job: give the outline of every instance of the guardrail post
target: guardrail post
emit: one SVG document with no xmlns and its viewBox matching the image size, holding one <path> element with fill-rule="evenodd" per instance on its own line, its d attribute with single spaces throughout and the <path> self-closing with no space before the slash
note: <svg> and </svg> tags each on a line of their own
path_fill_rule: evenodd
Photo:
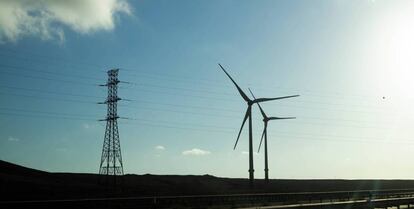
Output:
<svg viewBox="0 0 414 209">
<path fill-rule="evenodd" d="M 153 208 L 156 209 L 157 207 L 157 200 L 155 196 L 153 199 Z"/>
</svg>

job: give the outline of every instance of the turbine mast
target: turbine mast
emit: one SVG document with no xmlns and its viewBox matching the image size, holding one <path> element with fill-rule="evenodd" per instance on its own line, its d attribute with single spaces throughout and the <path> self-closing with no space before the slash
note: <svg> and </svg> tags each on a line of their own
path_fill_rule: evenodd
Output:
<svg viewBox="0 0 414 209">
<path fill-rule="evenodd" d="M 268 161 L 268 154 L 267 139 L 267 131 L 266 129 L 264 135 L 265 139 L 264 143 L 265 153 L 265 170 L 264 168 L 265 174 L 265 183 L 268 184 L 269 182 L 269 176 Z"/>
<path fill-rule="evenodd" d="M 252 122 L 251 109 L 252 105 L 253 104 L 249 103 L 248 112 L 249 110 L 249 184 L 250 188 L 253 188 L 254 186 L 254 167 L 253 150 L 253 136 L 252 131 L 253 133 L 252 126 Z"/>
</svg>

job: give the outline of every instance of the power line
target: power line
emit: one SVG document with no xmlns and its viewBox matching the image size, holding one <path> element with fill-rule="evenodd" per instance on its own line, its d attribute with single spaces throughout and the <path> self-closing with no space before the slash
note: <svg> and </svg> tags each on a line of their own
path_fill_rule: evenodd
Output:
<svg viewBox="0 0 414 209">
<path fill-rule="evenodd" d="M 97 86 L 89 83 L 85 83 L 76 81 L 72 81 L 59 79 L 55 79 L 44 77 L 28 75 L 25 75 L 13 72 L 2 72 L 2 74 L 5 74 L 10 76 L 21 77 L 33 79 L 37 79 L 50 81 L 57 82 L 61 82 L 75 84 L 90 86 Z"/>
<path fill-rule="evenodd" d="M 32 110 L 22 109 L 16 108 L 0 107 L 0 110 L 6 110 L 16 112 L 36 113 L 47 114 L 61 116 L 72 116 L 81 117 L 92 118 L 96 118 L 99 116 L 95 115 L 81 114 L 70 113 L 52 112 L 48 111 Z"/>
<path fill-rule="evenodd" d="M 226 93 L 218 92 L 206 90 L 200 90 L 185 88 L 178 87 L 164 86 L 151 84 L 143 83 L 130 83 L 133 85 L 137 86 L 152 87 L 156 88 L 167 89 L 171 90 L 171 89 L 183 91 L 197 92 L 210 94 L 219 95 L 229 96 L 232 94 Z"/>
<path fill-rule="evenodd" d="M 299 134 L 282 134 L 277 132 L 273 132 L 273 134 L 281 136 L 290 136 L 289 140 L 293 139 L 294 140 L 304 140 L 309 141 L 309 140 L 313 141 L 315 140 L 319 141 L 340 142 L 347 142 L 370 143 L 379 143 L 377 142 L 385 143 L 408 144 L 413 144 L 414 146 L 414 142 L 406 141 L 396 141 L 374 140 L 355 140 L 355 137 L 348 138 L 346 137 L 339 137 L 342 139 L 337 139 L 338 137 L 331 136 L 321 137 L 317 136 L 319 135 L 311 136 L 302 136 Z M 220 133 L 233 134 L 236 132 L 232 131 L 217 130 L 207 129 L 201 129 L 195 128 L 181 127 L 170 125 L 161 125 L 157 123 L 156 124 L 152 123 L 137 122 L 135 123 L 122 123 L 122 125 L 140 125 L 153 127 L 160 128 L 165 128 L 177 130 L 177 129 L 182 130 L 186 130 L 207 132 L 212 133 L 210 132 Z M 366 137 L 361 137 L 358 139 L 363 139 Z"/>
<path fill-rule="evenodd" d="M 313 140 L 319 141 L 338 142 L 351 142 L 364 143 L 375 144 L 379 143 L 392 144 L 401 144 L 414 145 L 414 142 L 413 142 L 409 140 L 399 141 L 401 140 L 396 141 L 390 140 L 360 140 L 363 139 L 367 138 L 365 137 L 360 137 L 356 139 L 356 137 L 346 138 L 348 137 L 337 137 L 341 139 L 338 139 L 334 137 L 323 137 L 315 135 L 316 136 L 304 136 L 288 134 L 280 134 L 276 132 L 275 135 L 277 135 L 282 136 L 280 137 L 287 136 L 292 137 L 288 140 L 294 139 Z"/>
<path fill-rule="evenodd" d="M 182 95 L 185 96 L 189 96 L 210 99 L 216 99 L 218 98 L 210 97 L 203 97 L 196 95 Z M 63 80 L 53 79 L 43 77 L 42 79 L 55 80 L 60 82 Z M 176 89 L 189 91 L 193 91 L 191 89 L 175 88 L 173 89 Z M 298 107 L 296 108 L 312 108 L 312 107 L 295 106 Z M 59 100 L 62 101 L 66 101 L 75 102 L 75 100 Z M 21 96 L 32 97 L 33 99 L 33 96 L 23 95 L 18 95 Z M 214 94 L 216 92 L 206 91 L 205 92 L 213 93 Z M 291 105 L 290 105 L 286 106 L 287 107 L 296 107 Z M 324 108 L 319 108 L 326 111 L 328 109 Z M 165 93 L 169 94 L 170 93 L 164 92 L 160 92 L 165 94 Z M 321 104 L 321 102 L 316 102 L 317 104 Z M 343 105 L 341 104 L 332 104 L 335 105 Z M 366 112 L 364 111 L 355 111 L 358 112 Z M 161 86 L 157 86 L 159 87 L 166 88 L 162 86 Z M 71 81 L 64 81 L 67 82 L 73 82 Z M 368 112 L 371 113 L 377 113 L 375 112 Z M 86 95 L 83 95 L 83 97 L 86 97 Z M 318 125 L 323 125 L 321 124 L 315 124 Z M 64 95 L 68 95 L 70 94 L 66 94 Z M 306 101 L 304 102 L 308 102 L 310 101 Z M 335 110 L 331 110 L 329 111 L 333 111 Z M 39 97 L 36 98 L 39 99 Z M 76 101 L 79 102 L 79 100 Z M 284 106 L 282 105 L 281 105 L 282 107 Z M 349 111 L 347 110 L 346 110 L 344 111 Z M 220 97 L 219 99 L 221 99 Z M 310 102 L 312 102 L 311 100 Z M 210 109 L 212 109 L 211 107 Z M 353 112 L 355 112 L 354 110 Z"/>
<path fill-rule="evenodd" d="M 141 107 L 141 109 L 144 109 L 152 111 L 163 112 L 168 112 L 189 114 L 194 115 L 207 116 L 221 118 L 233 118 L 237 116 L 235 115 L 228 115 L 218 114 L 204 113 L 188 111 L 183 111 L 164 109 L 151 108 Z M 339 124 L 325 123 L 309 122 L 301 120 L 299 120 L 295 123 L 304 124 L 302 125 L 322 126 L 326 126 L 343 127 L 358 128 L 365 129 L 369 128 L 374 129 L 380 128 L 382 129 L 386 127 L 366 126 L 361 126 L 345 124 L 337 125 Z M 18 109 L 14 108 L 0 107 L 0 109 L 5 109 L 23 112 L 39 113 L 56 114 L 61 114 L 66 115 L 83 116 L 80 114 L 76 114 L 62 113 L 42 111 L 34 110 Z M 139 118 L 133 117 L 135 118 L 131 118 L 131 120 L 135 120 L 150 121 L 147 119 L 143 118 Z M 172 121 L 158 121 L 156 122 L 172 123 L 176 124 L 178 122 Z M 185 125 L 189 125 L 202 126 L 202 125 L 192 123 L 188 123 Z M 213 127 L 220 128 L 219 126 L 207 125 L 205 126 L 209 127 Z M 98 117 L 95 115 L 87 115 L 85 116 L 94 117 Z M 319 120 L 323 121 L 326 119 L 321 119 Z M 231 128 L 229 127 L 222 127 L 225 128 Z M 72 101 L 75 102 L 79 102 L 77 101 Z M 178 124 L 180 124 L 179 121 Z M 301 118 L 300 116 L 299 119 Z M 307 117 L 302 117 L 305 118 Z"/>
<path fill-rule="evenodd" d="M 18 117 L 33 118 L 37 119 L 41 118 L 54 119 L 71 120 L 91 121 L 96 121 L 96 119 L 90 118 L 76 117 L 62 116 L 44 115 L 32 114 L 32 115 L 16 113 L 2 112 L 0 112 L 0 115 L 16 116 Z"/>
<path fill-rule="evenodd" d="M 233 109 L 221 108 L 207 107 L 199 106 L 185 105 L 169 103 L 155 102 L 148 101 L 140 99 L 138 100 L 133 99 L 131 100 L 124 100 L 133 102 L 153 104 L 157 105 L 172 106 L 189 108 L 208 109 L 217 111 L 238 112 Z M 1 88 L 6 88 L 27 91 L 45 93 L 49 94 L 62 95 L 82 97 L 89 98 L 98 98 L 100 99 L 104 97 L 93 96 L 95 95 L 76 94 L 61 92 L 50 91 L 38 89 L 31 89 L 18 87 L 14 86 L 0 85 Z M 334 111 L 344 111 L 348 112 L 369 113 L 380 113 L 382 112 L 370 111 L 355 110 L 343 109 L 336 109 L 320 107 L 305 106 L 297 105 L 288 105 L 280 104 L 277 106 L 290 108 L 309 109 L 313 110 Z M 221 98 L 213 97 L 207 97 L 198 95 L 184 94 L 174 94 L 174 96 L 180 96 L 206 99 L 221 100 Z M 165 94 L 171 95 L 169 94 L 171 93 L 163 91 L 148 91 L 146 92 Z M 45 98 L 48 99 L 55 99 L 53 98 Z M 13 93 L 6 93 L 10 95 Z"/>
<path fill-rule="evenodd" d="M 222 114 L 202 113 L 198 112 L 186 111 L 171 109 L 167 109 L 148 107 L 125 105 L 122 107 L 133 108 L 138 108 L 153 111 L 171 112 L 183 114 L 188 114 L 204 116 L 223 118 L 233 118 L 237 116 L 233 114 Z M 96 103 L 92 101 L 88 101 L 68 99 L 53 98 L 47 97 L 42 97 L 30 95 L 14 94 L 8 93 L 4 93 L 0 92 L 0 94 L 30 98 L 44 100 L 60 101 L 65 102 L 79 103 L 96 104 Z M 323 121 L 330 120 L 334 122 L 342 121 L 345 122 L 352 122 L 357 123 L 362 121 L 354 120 L 348 120 L 333 118 L 330 119 L 326 118 L 309 117 L 305 116 L 301 117 L 299 115 L 299 119 L 315 119 Z M 299 120 L 298 123 L 301 123 L 307 125 L 321 126 L 325 125 L 332 126 L 339 126 L 331 123 L 317 123 L 313 122 L 311 123 L 307 122 L 303 122 Z M 192 108 L 201 109 L 207 109 L 216 111 L 229 112 L 240 112 L 238 111 L 228 111 L 225 109 L 208 108 L 200 106 L 192 106 Z M 341 127 L 362 128 L 384 128 L 382 127 L 372 126 L 368 126 L 344 125 L 340 125 Z M 153 102 L 139 100 L 139 102 L 146 102 L 150 104 L 156 104 Z M 188 107 L 185 105 L 175 105 L 181 107 Z M 364 123 L 369 123 L 369 121 L 363 121 Z M 173 105 L 167 103 L 166 106 Z"/>
<path fill-rule="evenodd" d="M 68 77 L 72 77 L 78 79 L 83 79 L 90 80 L 99 81 L 101 80 L 94 77 L 83 76 L 65 73 L 56 72 L 41 70 L 35 68 L 19 67 L 11 65 L 1 64 L 0 65 L 1 69 L 6 70 L 13 69 L 21 71 L 30 72 L 36 72 L 46 74 L 61 76 Z"/>
<path fill-rule="evenodd" d="M 34 53 L 27 51 L 22 50 L 16 51 L 17 50 L 7 49 L 7 50 L 3 48 L 0 52 L 4 54 L 1 56 L 3 56 L 8 53 L 9 55 L 12 54 L 16 56 L 17 55 L 17 58 L 25 60 L 32 60 L 40 61 L 32 58 L 36 57 L 40 58 L 42 63 L 46 62 L 53 63 L 60 62 L 66 65 L 69 63 L 73 65 L 81 66 L 83 67 L 87 66 L 89 67 L 105 69 L 107 67 L 98 65 L 97 64 L 83 61 L 77 59 L 75 63 L 75 60 L 54 56 L 52 56 L 42 55 L 38 53 Z M 19 55 L 23 54 L 22 51 L 31 56 L 18 57 Z M 104 70 L 100 70 L 100 72 L 105 72 Z M 30 59 L 27 58 L 30 57 Z"/>
<path fill-rule="evenodd" d="M 62 92 L 51 91 L 40 89 L 32 89 L 19 87 L 3 85 L 0 85 L 0 88 L 14 89 L 17 90 L 27 91 L 43 93 L 48 94 L 60 95 L 73 96 L 80 97 L 91 98 L 95 98 L 102 99 L 105 97 L 100 97 L 92 95 L 81 94 L 77 94 Z"/>
<path fill-rule="evenodd" d="M 222 133 L 235 133 L 236 129 L 230 130 L 226 130 L 231 128 L 226 127 L 202 124 L 183 123 L 171 122 L 169 121 L 151 120 L 139 118 L 134 120 L 134 123 L 123 123 L 121 124 L 136 125 L 143 125 L 155 127 L 160 127 L 173 129 L 188 130 Z M 96 115 L 89 115 L 68 113 L 48 112 L 45 111 L 27 110 L 11 108 L 5 108 L 1 107 L 0 110 L 1 115 L 17 116 L 21 117 L 38 118 L 48 118 L 68 120 L 73 120 L 96 121 Z M 371 143 L 375 142 L 390 143 L 413 143 L 408 140 L 400 141 L 372 140 L 375 139 L 380 139 L 376 137 L 345 136 L 326 134 L 319 134 L 300 132 L 291 133 L 293 132 L 280 131 L 276 132 L 271 132 L 276 135 L 282 136 L 288 136 L 292 138 L 301 138 L 318 140 L 327 141 L 347 141 L 358 142 Z M 174 125 L 169 124 L 177 124 L 184 125 L 185 127 Z M 4 112 L 4 110 L 12 111 L 14 112 Z M 195 126 L 199 128 L 187 127 L 190 126 Z M 370 140 L 360 140 L 361 138 L 364 139 L 372 139 Z M 24 114 L 20 112 L 26 112 Z"/>
<path fill-rule="evenodd" d="M 198 90 L 185 88 L 180 88 L 164 86 L 149 84 L 139 83 L 141 84 L 133 83 L 134 85 L 146 87 L 152 87 L 171 90 L 171 89 L 185 91 L 194 92 L 198 92 L 212 94 L 222 95 L 229 96 L 230 94 L 211 91 Z M 299 102 L 302 102 L 316 104 L 320 105 L 337 106 L 344 106 L 348 107 L 350 106 L 366 108 L 373 109 L 373 105 L 363 105 L 347 104 L 335 103 L 331 103 L 316 101 L 303 100 L 299 100 Z M 204 99 L 213 99 L 229 101 L 236 101 L 236 99 L 222 98 L 212 97 L 208 97 L 196 95 L 198 97 Z M 151 91 L 146 91 L 144 92 L 156 93 L 167 94 L 171 94 L 168 92 L 157 91 L 149 90 Z M 183 96 L 194 96 L 192 95 L 180 94 Z M 384 109 L 382 108 L 374 107 L 377 109 Z M 289 103 L 293 103 L 291 102 L 286 102 Z"/>
<path fill-rule="evenodd" d="M 208 82 L 208 87 L 211 88 L 211 86 L 216 86 L 223 82 L 220 82 L 222 81 L 212 79 L 208 79 L 202 78 L 204 79 L 185 76 L 186 75 L 179 76 L 171 74 L 159 74 L 146 72 L 142 72 L 142 70 L 138 70 L 140 74 L 130 74 L 130 76 L 142 77 L 144 75 L 150 75 L 155 76 L 158 80 L 161 79 L 170 79 L 175 77 L 175 78 L 180 80 L 180 82 L 184 80 L 187 81 L 193 81 L 198 83 L 199 84 L 203 82 Z M 313 94 L 315 96 L 321 97 L 319 96 L 326 97 L 338 97 L 342 98 L 345 96 L 360 97 L 360 99 L 366 100 L 371 95 L 354 95 L 339 93 L 340 92 L 320 93 L 316 92 L 307 90 L 301 90 L 301 92 L 309 92 L 306 94 Z M 130 72 L 135 72 L 136 68 L 132 69 L 133 68 L 121 68 L 123 69 Z M 44 56 L 50 60 L 56 61 L 60 60 L 55 58 L 51 59 L 52 58 L 48 56 Z M 264 88 L 260 87 L 257 89 L 265 89 L 269 90 L 274 91 L 274 88 Z M 293 89 L 291 88 L 290 88 L 278 86 L 278 89 Z M 65 60 L 65 64 L 68 63 L 75 63 Z M 212 82 L 216 82 L 218 84 L 211 84 Z M 94 64 L 93 64 L 96 68 L 98 66 Z M 221 85 L 224 86 L 228 87 L 228 85 Z M 38 55 L 36 56 L 40 56 L 42 55 Z M 82 71 L 83 73 L 86 71 Z M 101 72 L 103 71 L 98 71 Z"/>
<path fill-rule="evenodd" d="M 157 74 L 145 72 L 135 72 L 136 74 L 127 72 L 125 73 L 129 74 L 130 76 L 141 77 L 144 75 L 146 77 L 159 80 L 162 79 L 164 80 L 179 81 L 181 82 L 182 80 L 189 81 L 199 84 L 205 85 L 209 88 L 219 86 L 228 88 L 230 85 L 224 83 L 220 80 L 215 80 L 203 78 L 204 79 L 185 76 L 179 76 L 172 74 Z M 283 93 L 289 93 L 293 90 L 295 91 L 308 92 L 305 94 L 312 94 L 318 97 L 334 97 L 338 98 L 349 97 L 357 97 L 361 100 L 366 100 L 367 98 L 371 98 L 371 95 L 365 95 L 361 94 L 355 95 L 342 93 L 340 92 L 336 92 L 324 93 L 306 90 L 299 90 L 296 88 L 292 88 L 279 86 L 275 87 L 261 87 L 260 83 L 258 89 L 264 90 L 268 92 L 274 92 L 274 88 L 280 89 L 284 89 Z M 251 84 L 247 84 L 242 82 L 241 83 L 248 86 Z M 126 68 L 130 71 L 133 69 Z M 217 84 L 212 84 L 213 81 Z M 291 90 L 288 92 L 286 90 Z"/>
<path fill-rule="evenodd" d="M 15 73 L 5 72 L 7 74 L 11 74 L 15 76 L 19 76 L 37 79 L 47 80 L 50 81 L 61 82 L 74 83 L 84 85 L 90 85 L 92 84 L 75 81 L 71 81 L 59 79 L 55 79 L 44 77 L 31 76 L 18 74 Z M 209 97 L 197 95 L 187 94 L 173 94 L 176 96 L 180 96 L 197 98 L 204 99 L 213 99 L 225 101 L 237 101 L 234 99 L 221 98 L 213 97 Z M 307 100 L 301 102 L 320 104 L 325 105 L 336 106 L 340 105 L 345 106 L 349 106 L 349 104 L 329 103 L 318 102 L 310 101 L 305 101 Z M 166 94 L 170 95 L 171 93 L 169 92 L 148 90 L 144 92 L 151 93 Z M 305 106 L 289 105 L 286 107 L 310 108 L 314 109 L 314 107 Z M 194 92 L 195 90 L 194 89 L 176 88 L 169 88 L 170 89 L 174 89 L 188 91 Z M 340 111 L 361 112 L 367 112 L 365 111 L 355 110 L 341 109 L 340 110 Z M 151 86 L 155 87 L 164 88 L 168 88 L 168 87 L 153 85 Z M 216 92 L 206 91 L 200 91 L 205 93 L 207 93 L 206 92 L 215 94 L 214 93 Z M 283 104 L 279 106 L 284 106 Z M 315 108 L 319 108 L 321 107 L 317 107 Z M 371 113 L 374 111 L 370 111 Z M 356 106 L 358 105 L 353 105 Z"/>
<path fill-rule="evenodd" d="M 55 98 L 47 97 L 36 96 L 30 95 L 18 94 L 8 93 L 0 92 L 0 95 L 6 95 L 20 97 L 30 98 L 39 100 L 56 101 L 66 102 L 79 103 L 90 104 L 94 104 L 96 105 L 97 103 L 93 101 L 78 100 L 68 99 Z"/>
<path fill-rule="evenodd" d="M 68 102 L 83 103 L 90 103 L 96 104 L 93 102 L 87 102 L 80 100 L 61 99 L 55 98 L 41 97 L 30 95 L 23 95 L 7 93 L 0 93 L 1 94 L 3 94 L 15 96 L 20 96 L 32 98 L 37 99 L 44 99 L 51 100 Z M 221 115 L 216 115 L 209 113 L 208 114 L 204 113 L 197 113 L 186 111 L 179 111 L 167 109 L 145 108 L 146 109 L 157 111 L 164 111 L 180 113 L 191 114 L 195 114 L 205 116 L 226 117 L 231 118 L 229 117 L 233 117 L 236 115 L 227 115 L 219 114 Z M 239 111 L 229 111 L 226 109 L 210 108 L 206 107 L 194 106 L 190 106 L 190 108 L 197 108 L 201 109 L 203 108 L 218 111 L 237 112 Z M 345 125 L 341 125 L 341 127 L 367 128 L 382 128 L 384 127 L 379 127 L 373 126 L 369 127 L 365 126 Z M 323 125 L 328 125 L 332 126 L 332 124 L 324 123 L 306 123 L 306 122 L 303 124 L 308 125 L 320 126 Z M 163 104 L 168 106 L 170 105 L 173 106 L 185 107 L 189 107 L 185 105 Z M 360 122 L 362 121 L 352 120 L 343 120 L 341 121 L 348 122 Z M 155 104 L 157 103 L 139 100 L 139 102 L 146 102 L 151 104 Z M 94 96 L 86 95 L 75 95 L 77 96 L 89 97 L 93 97 Z M 330 120 L 336 122 L 340 119 L 333 118 L 335 119 Z M 324 118 L 318 118 L 319 120 L 323 120 L 324 121 L 328 119 Z M 305 118 L 310 118 L 315 119 L 315 117 L 302 117 Z M 61 93 L 59 92 L 52 92 L 55 94 Z M 66 94 L 69 95 L 73 95 L 75 94 Z M 136 107 L 139 108 L 143 108 L 141 107 Z M 368 121 L 363 121 L 366 122 L 370 122 Z M 29 89 L 25 89 L 23 90 L 27 90 Z M 32 90 L 30 91 L 34 91 L 36 90 Z"/>
<path fill-rule="evenodd" d="M 233 134 L 233 132 L 229 131 L 220 130 L 216 130 L 197 128 L 186 127 L 182 127 L 171 125 L 156 124 L 150 123 L 141 122 L 138 122 L 134 123 L 122 123 L 122 125 L 140 125 L 152 127 L 161 128 L 165 128 L 179 130 L 184 130 L 189 131 L 187 130 L 193 131 L 197 131 L 206 132 L 211 133 L 209 132 L 220 133 L 224 133 Z"/>
<path fill-rule="evenodd" d="M 179 94 L 177 93 L 171 94 L 171 92 L 162 91 L 146 90 L 145 93 L 160 94 L 175 96 L 189 97 L 202 99 L 205 100 L 218 100 L 228 102 L 230 102 L 239 101 L 235 99 L 226 98 L 222 98 L 207 96 L 196 95 L 190 94 Z M 296 105 L 289 105 L 279 104 L 278 106 L 282 107 L 295 108 L 314 109 L 322 109 L 327 110 L 326 108 L 317 106 L 317 107 L 302 106 Z M 366 111 L 350 109 L 339 109 L 339 111 L 354 112 L 362 113 L 366 112 L 373 113 L 379 113 L 375 111 Z M 330 106 L 338 105 L 340 104 L 325 104 L 328 105 L 332 105 Z M 320 102 L 315 102 L 318 104 L 323 104 Z M 333 111 L 338 111 L 336 110 L 330 110 Z M 345 104 L 342 106 L 346 106 Z M 369 109 L 372 110 L 372 108 Z"/>
<path fill-rule="evenodd" d="M 171 89 L 183 91 L 196 92 L 211 94 L 217 95 L 221 95 L 228 96 L 233 95 L 229 93 L 224 93 L 216 91 L 200 90 L 186 88 L 176 87 L 166 86 L 158 85 L 143 83 L 135 83 L 131 82 L 131 84 L 136 86 L 151 87 L 165 89 L 171 90 Z M 366 108 L 371 108 L 374 106 L 366 105 L 344 104 L 338 103 L 329 103 L 317 101 L 301 100 L 300 101 L 302 102 L 318 104 L 325 105 L 345 106 L 349 106 L 362 107 L 366 106 Z"/>
<path fill-rule="evenodd" d="M 138 83 L 134 83 L 134 85 L 139 85 L 144 87 L 149 86 L 157 88 L 169 89 L 173 89 L 185 91 L 190 91 L 192 92 L 197 91 L 202 93 L 217 94 L 226 95 L 230 95 L 226 93 L 224 93 L 205 90 L 199 90 L 183 88 L 175 87 L 162 86 L 158 85 L 148 84 Z M 8 65 L 2 65 L 5 66 L 10 67 L 16 69 L 21 69 L 27 71 L 33 71 L 42 72 L 44 73 L 56 75 L 68 77 L 83 78 L 81 79 L 99 80 L 93 77 L 78 76 L 70 74 L 65 74 L 48 71 L 38 70 L 31 68 L 31 69 L 19 67 Z M 362 106 L 366 106 L 361 104 L 357 105 L 349 104 L 333 103 L 329 103 L 317 101 L 318 102 L 312 101 L 307 101 L 305 102 L 311 103 L 327 105 L 334 105 L 353 106 L 357 107 Z M 47 78 L 43 77 L 43 78 L 36 77 L 36 79 L 46 79 L 51 80 L 51 78 Z M 68 81 L 66 80 L 62 82 L 68 82 L 72 83 L 76 81 Z M 372 108 L 372 106 L 367 106 L 367 108 Z M 29 76 L 30 78 L 34 78 L 33 76 Z M 27 77 L 29 77 L 26 75 L 22 75 Z M 57 81 L 61 81 L 63 80 L 59 80 Z"/>
</svg>

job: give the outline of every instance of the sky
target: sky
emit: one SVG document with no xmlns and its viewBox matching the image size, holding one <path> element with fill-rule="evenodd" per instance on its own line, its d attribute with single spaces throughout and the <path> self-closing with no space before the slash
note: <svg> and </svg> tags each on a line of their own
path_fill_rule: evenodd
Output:
<svg viewBox="0 0 414 209">
<path fill-rule="evenodd" d="M 275 97 L 300 94 L 300 97 L 263 103 L 262 107 L 269 116 L 284 117 L 294 116 L 296 120 L 270 121 L 268 129 L 270 178 L 285 179 L 414 179 L 413 147 L 414 98 L 411 91 L 414 87 L 414 1 L 358 0 L 275 1 L 217 0 L 202 1 L 184 0 L 178 1 L 156 0 L 90 0 L 56 1 L 0 0 L 0 106 L 0 159 L 25 166 L 52 172 L 98 173 L 106 122 L 97 121 L 106 117 L 106 105 L 96 104 L 105 100 L 107 89 L 98 85 L 106 83 L 106 70 L 120 68 L 119 79 L 129 83 L 121 83 L 118 92 L 121 99 L 118 108 L 119 116 L 129 119 L 119 119 L 120 140 L 125 173 L 147 174 L 211 175 L 225 177 L 248 178 L 248 131 L 244 128 L 237 149 L 233 148 L 247 106 L 231 82 L 219 68 L 218 63 L 222 64 L 246 93 L 250 87 L 257 97 Z M 257 153 L 263 124 L 258 108 L 253 106 L 253 139 L 255 178 L 264 178 L 264 163 L 263 150 Z"/>
</svg>

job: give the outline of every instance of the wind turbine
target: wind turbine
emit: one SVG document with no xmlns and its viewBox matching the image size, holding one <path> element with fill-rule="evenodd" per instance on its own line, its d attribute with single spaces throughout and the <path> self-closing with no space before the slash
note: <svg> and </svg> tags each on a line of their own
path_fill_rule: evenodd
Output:
<svg viewBox="0 0 414 209">
<path fill-rule="evenodd" d="M 253 156 L 253 145 L 252 140 L 253 142 L 252 131 L 252 124 L 251 113 L 252 105 L 256 103 L 269 101 L 282 99 L 300 96 L 298 95 L 286 96 L 282 97 L 270 98 L 260 98 L 252 100 L 248 97 L 233 79 L 221 65 L 222 64 L 218 64 L 220 67 L 229 78 L 235 86 L 237 89 L 242 98 L 244 99 L 248 106 L 237 138 L 234 148 L 235 149 L 239 140 L 240 135 L 244 125 L 247 119 L 249 119 L 249 181 L 251 189 L 253 186 L 254 177 Z"/>
<path fill-rule="evenodd" d="M 269 121 L 274 120 L 293 119 L 297 118 L 295 117 L 269 117 L 267 116 L 262 108 L 259 103 L 257 103 L 259 107 L 261 113 L 263 117 L 264 127 L 260 142 L 258 150 L 259 153 L 264 137 L 265 160 L 265 170 L 264 168 L 265 174 L 265 182 L 268 183 L 269 183 L 269 179 L 268 170 L 269 172 L 268 165 L 268 158 L 267 139 L 267 126 Z M 249 90 L 253 98 L 256 99 L 250 88 L 249 89 Z"/>
</svg>

